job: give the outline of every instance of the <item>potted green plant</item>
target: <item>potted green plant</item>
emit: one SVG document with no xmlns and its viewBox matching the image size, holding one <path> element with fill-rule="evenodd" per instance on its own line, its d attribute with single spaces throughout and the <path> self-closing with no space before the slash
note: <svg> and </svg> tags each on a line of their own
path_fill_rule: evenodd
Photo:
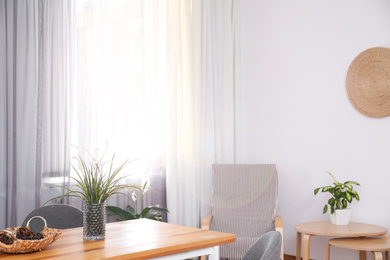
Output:
<svg viewBox="0 0 390 260">
<path fill-rule="evenodd" d="M 100 160 L 90 155 L 89 158 L 84 158 L 83 154 L 77 157 L 79 164 L 78 168 L 71 164 L 77 176 L 71 178 L 75 184 L 70 187 L 55 185 L 56 186 L 64 189 L 66 193 L 50 200 L 55 200 L 67 196 L 78 197 L 84 201 L 83 218 L 83 238 L 86 240 L 99 240 L 105 238 L 106 206 L 106 200 L 114 194 L 121 194 L 125 195 L 124 190 L 129 189 L 140 193 L 142 186 L 121 184 L 121 181 L 128 176 L 126 175 L 120 175 L 123 170 L 131 161 L 127 160 L 121 164 L 116 169 L 114 166 L 115 153 L 111 160 L 103 162 L 104 152 Z M 109 169 L 105 171 L 104 165 L 109 163 Z"/>
<path fill-rule="evenodd" d="M 124 209 L 114 206 L 106 206 L 106 210 L 109 215 L 113 216 L 122 221 L 135 219 L 144 218 L 160 221 L 162 221 L 162 213 L 164 212 L 169 213 L 168 209 L 161 207 L 158 205 L 144 207 L 144 196 L 148 189 L 148 185 L 150 185 L 150 179 L 142 184 L 141 180 L 142 187 L 141 194 L 142 201 L 141 199 L 141 212 L 137 212 L 137 202 L 138 198 L 137 193 L 133 191 L 131 196 L 133 203 L 133 207 L 129 205 Z"/>
<path fill-rule="evenodd" d="M 321 192 L 325 193 L 327 192 L 331 194 L 331 197 L 325 205 L 323 209 L 323 215 L 329 210 L 329 215 L 332 223 L 338 225 L 348 225 L 351 211 L 348 206 L 355 198 L 358 202 L 360 199 L 358 193 L 353 189 L 353 185 L 361 186 L 358 182 L 352 181 L 348 181 L 341 183 L 334 177 L 332 173 L 328 172 L 328 173 L 333 179 L 333 185 L 330 185 L 323 187 L 316 188 L 314 191 L 315 196 L 321 189 Z"/>
</svg>

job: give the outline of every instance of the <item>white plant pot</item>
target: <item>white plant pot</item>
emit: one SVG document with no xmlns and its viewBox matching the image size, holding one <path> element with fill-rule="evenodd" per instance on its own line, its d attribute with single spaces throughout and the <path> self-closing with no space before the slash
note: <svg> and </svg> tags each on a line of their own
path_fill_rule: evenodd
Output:
<svg viewBox="0 0 390 260">
<path fill-rule="evenodd" d="M 329 209 L 329 213 L 330 219 L 332 223 L 332 224 L 339 225 L 348 225 L 350 218 L 351 213 L 351 209 L 336 209 L 334 213 L 332 214 L 331 214 Z"/>
</svg>

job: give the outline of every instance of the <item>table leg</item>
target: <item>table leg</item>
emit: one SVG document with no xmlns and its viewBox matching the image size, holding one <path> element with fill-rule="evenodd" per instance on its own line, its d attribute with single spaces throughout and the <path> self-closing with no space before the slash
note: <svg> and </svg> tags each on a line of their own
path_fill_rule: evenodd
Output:
<svg viewBox="0 0 390 260">
<path fill-rule="evenodd" d="M 208 259 L 211 260 L 218 260 L 220 259 L 219 252 L 219 246 L 214 246 L 212 249 L 212 250 L 211 254 L 210 254 Z"/>
<path fill-rule="evenodd" d="M 384 252 L 385 256 L 385 259 L 388 260 L 389 260 L 389 255 L 388 251 L 386 251 Z M 388 238 L 387 234 L 383 234 L 385 235 L 382 235 L 384 239 L 388 239 Z"/>
<path fill-rule="evenodd" d="M 366 251 L 359 251 L 359 260 L 366 260 Z"/>
<path fill-rule="evenodd" d="M 326 256 L 326 260 L 330 260 L 330 246 L 332 245 L 328 244 L 327 247 Z"/>
<path fill-rule="evenodd" d="M 373 252 L 374 254 L 374 259 L 377 260 L 382 260 L 383 259 L 382 254 L 382 252 Z"/>
<path fill-rule="evenodd" d="M 296 250 L 296 260 L 301 260 L 301 232 L 297 232 Z"/>
<path fill-rule="evenodd" d="M 302 247 L 303 255 L 303 260 L 309 260 L 310 254 L 310 239 L 312 235 L 305 234 L 303 237 L 303 249 Z"/>
</svg>

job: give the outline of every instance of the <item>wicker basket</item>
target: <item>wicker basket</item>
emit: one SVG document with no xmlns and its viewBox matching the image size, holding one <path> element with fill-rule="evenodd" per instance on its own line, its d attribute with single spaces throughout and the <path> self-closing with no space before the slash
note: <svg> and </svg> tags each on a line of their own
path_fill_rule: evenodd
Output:
<svg viewBox="0 0 390 260">
<path fill-rule="evenodd" d="M 8 245 L 0 242 L 0 251 L 7 253 L 26 253 L 41 250 L 48 245 L 52 243 L 58 239 L 62 232 L 60 229 L 47 228 L 47 224 L 45 219 L 40 216 L 35 216 L 30 219 L 27 223 L 26 227 L 29 228 L 29 224 L 31 220 L 38 218 L 42 219 L 44 221 L 45 225 L 43 229 L 40 233 L 45 237 L 38 240 L 23 240 L 16 237 L 17 232 L 20 227 L 9 228 L 0 231 L 0 232 L 4 232 L 8 233 L 12 236 L 14 240 L 13 244 Z"/>
</svg>

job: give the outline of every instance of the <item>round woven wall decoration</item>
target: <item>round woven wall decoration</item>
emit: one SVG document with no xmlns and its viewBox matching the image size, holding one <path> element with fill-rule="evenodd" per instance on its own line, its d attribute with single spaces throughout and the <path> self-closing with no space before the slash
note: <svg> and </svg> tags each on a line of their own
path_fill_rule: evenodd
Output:
<svg viewBox="0 0 390 260">
<path fill-rule="evenodd" d="M 346 85 L 347 93 L 351 103 L 358 111 L 367 116 L 377 118 L 390 116 L 390 48 L 378 47 L 365 50 L 356 57 L 351 64 L 348 70 L 346 80 Z"/>
</svg>

